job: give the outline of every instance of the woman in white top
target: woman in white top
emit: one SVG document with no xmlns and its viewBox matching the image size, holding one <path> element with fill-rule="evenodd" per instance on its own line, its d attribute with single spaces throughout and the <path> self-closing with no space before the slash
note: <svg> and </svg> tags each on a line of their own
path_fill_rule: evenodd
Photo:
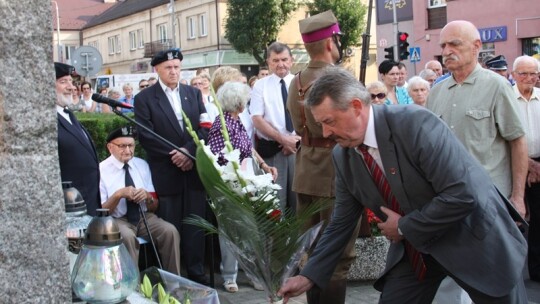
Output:
<svg viewBox="0 0 540 304">
<path fill-rule="evenodd" d="M 91 112 L 91 113 L 95 112 L 97 104 L 98 103 L 94 102 L 91 98 L 92 94 L 91 84 L 88 82 L 83 82 L 81 85 L 81 89 L 82 93 L 81 100 L 82 104 L 86 107 L 86 112 Z"/>
</svg>

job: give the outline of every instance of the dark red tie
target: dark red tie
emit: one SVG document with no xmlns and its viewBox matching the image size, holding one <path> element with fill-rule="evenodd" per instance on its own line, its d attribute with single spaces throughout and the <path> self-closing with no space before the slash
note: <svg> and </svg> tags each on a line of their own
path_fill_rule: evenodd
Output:
<svg viewBox="0 0 540 304">
<path fill-rule="evenodd" d="M 357 148 L 362 155 L 365 163 L 380 193 L 386 202 L 388 207 L 395 212 L 404 215 L 395 196 L 392 194 L 390 186 L 381 169 L 372 156 L 368 151 L 368 147 L 363 144 Z M 424 262 L 422 254 L 411 245 L 407 240 L 403 240 L 406 252 L 413 268 L 417 276 L 418 280 L 422 280 L 425 276 L 426 270 L 426 266 Z"/>
</svg>

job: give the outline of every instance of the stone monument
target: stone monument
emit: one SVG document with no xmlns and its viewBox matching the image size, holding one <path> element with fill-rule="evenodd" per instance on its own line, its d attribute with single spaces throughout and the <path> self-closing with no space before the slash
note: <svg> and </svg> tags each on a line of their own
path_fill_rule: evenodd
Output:
<svg viewBox="0 0 540 304">
<path fill-rule="evenodd" d="M 47 0 L 0 0 L 0 303 L 71 303 L 71 292 L 67 240 L 65 236 L 65 219 L 57 147 L 57 125 L 55 105 L 55 75 L 53 63 L 52 26 L 51 2 Z"/>
</svg>

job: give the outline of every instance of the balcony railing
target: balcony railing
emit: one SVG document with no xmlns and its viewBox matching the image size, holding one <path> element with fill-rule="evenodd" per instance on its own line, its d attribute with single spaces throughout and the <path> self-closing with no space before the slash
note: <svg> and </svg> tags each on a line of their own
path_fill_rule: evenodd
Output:
<svg viewBox="0 0 540 304">
<path fill-rule="evenodd" d="M 160 51 L 170 49 L 172 46 L 172 40 L 170 39 L 166 39 L 164 40 L 154 41 L 149 43 L 145 43 L 144 53 L 144 57 L 147 58 L 151 58 L 157 53 Z"/>
</svg>

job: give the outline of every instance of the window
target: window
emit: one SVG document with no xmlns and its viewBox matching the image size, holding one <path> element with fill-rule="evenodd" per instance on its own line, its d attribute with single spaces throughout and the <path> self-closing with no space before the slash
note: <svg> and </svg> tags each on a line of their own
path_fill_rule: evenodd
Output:
<svg viewBox="0 0 540 304">
<path fill-rule="evenodd" d="M 202 14 L 200 15 L 199 16 L 199 36 L 202 37 L 206 36 L 208 35 L 207 30 L 207 21 L 206 14 Z"/>
<path fill-rule="evenodd" d="M 137 46 L 137 36 L 135 31 L 133 31 L 129 32 L 130 49 L 131 51 L 136 50 Z"/>
<path fill-rule="evenodd" d="M 428 8 L 432 8 L 437 7 L 446 6 L 446 0 L 428 0 Z"/>
<path fill-rule="evenodd" d="M 117 49 L 116 48 L 116 53 L 120 53 L 121 51 L 121 43 L 120 36 L 118 35 L 115 36 L 116 45 Z"/>
<path fill-rule="evenodd" d="M 77 47 L 73 46 L 66 45 L 65 48 L 65 59 L 67 60 L 71 60 L 72 54 L 75 50 L 76 48 Z"/>
<path fill-rule="evenodd" d="M 167 39 L 167 24 L 165 23 L 157 26 L 158 36 L 160 42 L 165 43 Z"/>
<path fill-rule="evenodd" d="M 138 29 L 137 31 L 137 35 L 138 47 L 140 48 L 144 48 L 144 40 L 143 31 L 142 29 Z"/>
<path fill-rule="evenodd" d="M 88 42 L 88 45 L 95 48 L 99 50 L 98 40 L 97 42 L 97 40 L 95 41 Z"/>
<path fill-rule="evenodd" d="M 121 51 L 120 39 L 119 35 L 115 35 L 115 36 L 108 37 L 108 47 L 109 55 L 113 55 L 116 53 L 120 53 Z"/>
<path fill-rule="evenodd" d="M 525 54 L 533 57 L 539 60 L 540 60 L 540 37 L 536 37 L 534 38 L 530 38 L 524 39 L 522 40 L 522 44 L 523 54 Z"/>
<path fill-rule="evenodd" d="M 195 17 L 188 17 L 187 21 L 188 39 L 194 39 L 196 38 L 195 27 Z"/>
</svg>

